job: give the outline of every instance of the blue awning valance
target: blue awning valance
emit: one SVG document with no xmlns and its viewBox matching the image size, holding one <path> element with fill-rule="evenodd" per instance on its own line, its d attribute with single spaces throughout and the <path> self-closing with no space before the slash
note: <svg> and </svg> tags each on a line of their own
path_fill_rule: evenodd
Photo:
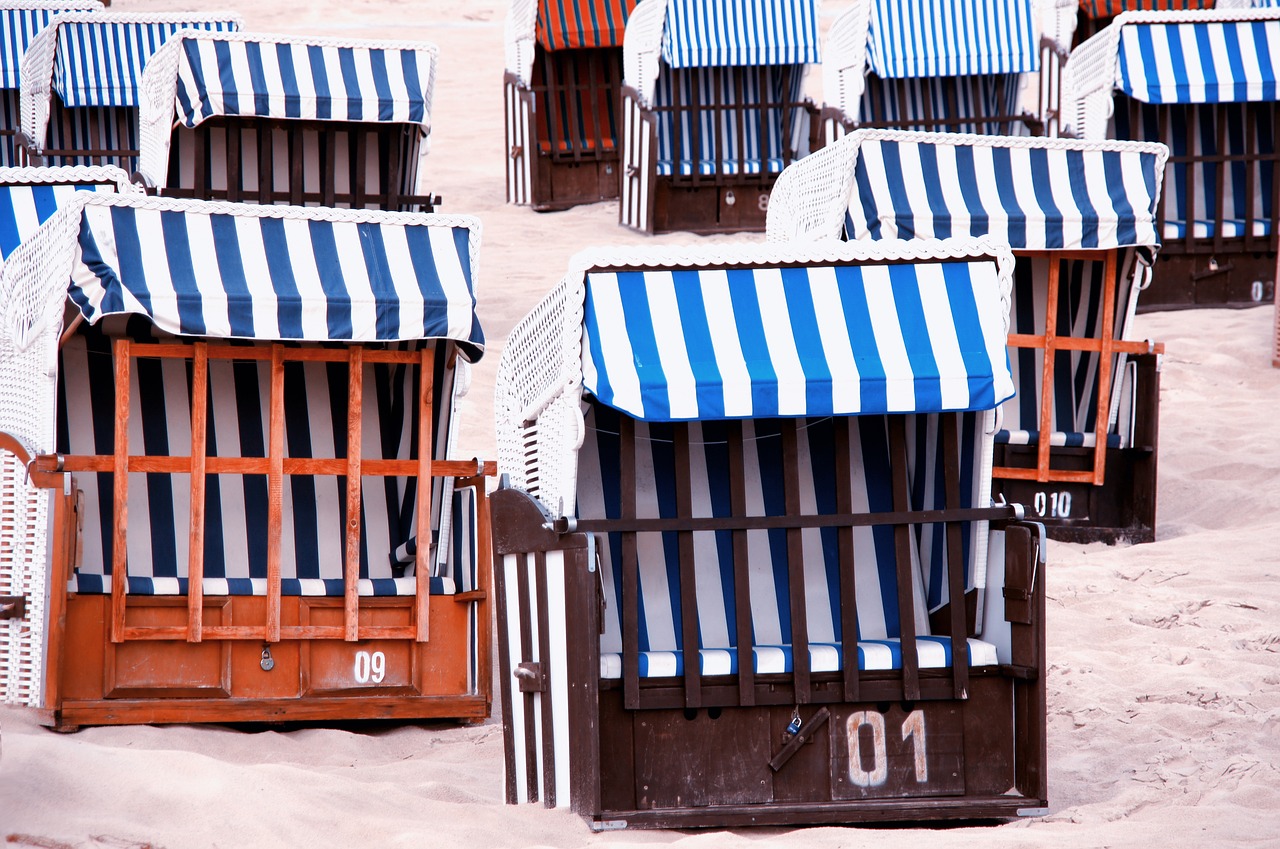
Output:
<svg viewBox="0 0 1280 849">
<path fill-rule="evenodd" d="M 536 38 L 543 49 L 550 51 L 565 49 L 608 47 L 621 47 L 627 19 L 639 0 L 538 0 L 536 24 Z"/>
<path fill-rule="evenodd" d="M 1178 22 L 1161 23 L 1147 21 L 1124 24 L 1121 28 L 1117 61 L 1117 88 L 1137 100 L 1150 103 L 1196 103 L 1273 101 L 1280 97 L 1280 19 L 1186 21 L 1185 17 Z"/>
<path fill-rule="evenodd" d="M 53 16 L 70 11 L 97 11 L 103 7 L 97 0 L 84 0 L 80 2 L 68 0 L 64 3 L 34 2 L 29 5 L 18 5 L 0 10 L 0 88 L 15 90 L 20 87 L 20 61 L 30 42 L 40 30 L 46 27 Z"/>
<path fill-rule="evenodd" d="M 40 169 L 33 180 L 34 169 L 26 169 L 22 176 L 25 182 L 6 182 L 4 173 L 0 170 L 0 259 L 6 258 L 60 208 L 71 200 L 77 191 L 116 192 L 129 185 L 129 179 L 123 170 L 111 167 L 62 167 Z"/>
<path fill-rule="evenodd" d="M 819 62 L 816 0 L 668 0 L 661 55 L 668 66 L 676 68 L 754 65 L 786 65 Z"/>
<path fill-rule="evenodd" d="M 604 403 L 645 421 L 928 412 L 991 409 L 1014 393 L 1005 355 L 1004 312 L 996 263 L 988 259 L 914 263 L 650 271 L 591 272 L 587 275 L 584 326 L 583 387 Z"/>
<path fill-rule="evenodd" d="M 1038 71 L 1039 65 L 1038 38 L 1033 16 L 1032 0 L 874 0 L 870 21 L 868 62 L 870 69 L 880 78 L 917 78 L 1021 73 Z"/>
</svg>

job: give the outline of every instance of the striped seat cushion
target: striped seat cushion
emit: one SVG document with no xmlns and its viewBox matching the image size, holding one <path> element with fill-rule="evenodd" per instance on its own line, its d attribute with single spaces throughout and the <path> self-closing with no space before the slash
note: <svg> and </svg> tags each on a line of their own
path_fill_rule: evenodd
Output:
<svg viewBox="0 0 1280 849">
<path fill-rule="evenodd" d="M 983 118 L 1018 115 L 1019 81 L 1018 75 L 982 75 L 895 79 L 883 79 L 872 73 L 867 76 L 866 87 L 860 106 L 859 124 L 927 131 L 987 134 L 1022 134 L 1026 127 L 1020 123 L 1011 126 Z M 942 122 L 964 118 L 957 124 Z"/>
<path fill-rule="evenodd" d="M 721 161 L 704 159 L 697 162 L 687 161 L 680 161 L 678 173 L 684 177 L 695 173 L 706 176 L 718 174 L 733 175 L 743 174 L 780 173 L 786 165 L 786 160 L 775 157 L 762 162 L 758 159 L 748 159 L 744 161 Z M 657 174 L 667 176 L 677 173 L 676 164 L 669 160 L 658 160 L 657 165 Z"/>
<path fill-rule="evenodd" d="M 898 670 L 902 664 L 901 640 L 866 640 L 858 642 L 858 664 L 861 671 Z M 642 678 L 676 677 L 684 674 L 683 652 L 679 651 L 642 652 L 639 657 L 639 673 Z M 791 673 L 793 652 L 790 645 L 753 647 L 754 671 L 759 674 Z M 945 637 L 920 637 L 916 642 L 920 669 L 948 668 L 952 662 L 951 641 Z M 709 676 L 738 673 L 738 651 L 733 648 L 700 650 L 700 674 Z M 809 644 L 810 670 L 816 673 L 841 671 L 842 667 L 842 646 L 838 644 Z M 970 666 L 992 666 L 998 664 L 995 645 L 971 637 L 968 641 Z M 622 677 L 622 655 L 618 653 L 601 653 L 600 678 L 617 679 Z"/>
<path fill-rule="evenodd" d="M 202 582 L 204 596 L 266 596 L 268 591 L 266 578 L 239 579 L 207 578 Z M 342 596 L 345 592 L 342 579 L 282 579 L 280 593 L 284 596 L 322 597 Z M 159 578 L 130 576 L 127 581 L 127 592 L 134 595 L 186 595 L 190 581 L 184 577 Z M 359 596 L 412 596 L 416 594 L 416 577 L 399 578 L 362 579 L 357 584 Z M 111 576 L 98 574 L 83 574 L 76 572 L 69 584 L 68 591 L 90 594 L 110 593 L 111 589 Z M 456 586 L 452 578 L 436 576 L 430 579 L 430 594 L 453 595 L 456 591 Z"/>
<path fill-rule="evenodd" d="M 1092 448 L 1096 446 L 1097 438 L 1095 432 L 1052 432 L 1050 436 L 1050 445 L 1054 447 L 1079 447 Z M 1001 429 L 996 432 L 994 441 L 998 444 L 1019 445 L 1039 445 L 1040 433 L 1036 430 L 1015 430 Z M 1107 437 L 1106 444 L 1108 448 L 1119 448 L 1123 446 L 1121 435 L 1117 433 L 1110 433 Z"/>
<path fill-rule="evenodd" d="M 1263 219 L 1246 220 L 1237 218 L 1222 221 L 1221 232 L 1222 238 L 1242 238 L 1251 231 L 1254 236 L 1265 237 L 1271 235 L 1272 225 L 1271 220 Z M 1196 239 L 1213 238 L 1218 235 L 1218 223 L 1208 219 L 1198 219 L 1193 222 L 1191 233 Z M 1185 239 L 1188 235 L 1188 227 L 1184 220 L 1165 220 L 1162 233 L 1164 239 Z"/>
</svg>

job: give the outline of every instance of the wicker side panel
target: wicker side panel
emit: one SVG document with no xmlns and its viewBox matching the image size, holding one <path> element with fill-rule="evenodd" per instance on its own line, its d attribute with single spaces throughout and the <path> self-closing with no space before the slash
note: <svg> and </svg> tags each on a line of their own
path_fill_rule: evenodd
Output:
<svg viewBox="0 0 1280 849">
<path fill-rule="evenodd" d="M 0 451 L 0 596 L 18 596 L 24 599 L 25 611 L 23 617 L 0 620 L 0 694 L 3 702 L 34 706 L 42 705 L 45 633 L 47 497 L 45 493 L 27 484 L 25 469 L 17 457 L 6 451 Z"/>
<path fill-rule="evenodd" d="M 531 98 L 525 94 L 526 90 L 519 85 L 514 75 L 508 74 L 504 83 L 505 105 L 505 121 L 507 152 L 507 202 L 516 205 L 528 205 L 531 201 L 531 179 L 532 161 L 536 153 L 532 136 L 532 118 L 530 104 Z"/>
</svg>

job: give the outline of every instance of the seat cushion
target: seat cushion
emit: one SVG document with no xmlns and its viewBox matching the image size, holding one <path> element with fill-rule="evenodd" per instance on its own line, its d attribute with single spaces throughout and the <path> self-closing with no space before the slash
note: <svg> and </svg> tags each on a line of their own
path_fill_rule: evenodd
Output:
<svg viewBox="0 0 1280 849">
<path fill-rule="evenodd" d="M 208 596 L 267 596 L 267 581 L 259 578 L 244 579 L 206 578 L 203 582 L 203 595 Z M 327 597 L 342 597 L 344 593 L 343 581 L 339 579 L 281 579 L 281 592 L 283 596 Z M 187 594 L 188 578 L 155 578 L 130 576 L 127 581 L 129 594 L 138 595 L 173 596 Z M 358 594 L 363 597 L 374 596 L 413 596 L 416 592 L 416 579 L 412 577 L 395 578 L 361 579 L 358 583 Z M 69 582 L 68 591 L 89 594 L 109 593 L 111 589 L 111 576 L 76 573 Z M 430 595 L 452 595 L 457 591 L 454 579 L 445 577 L 431 577 L 430 582 Z"/>
</svg>

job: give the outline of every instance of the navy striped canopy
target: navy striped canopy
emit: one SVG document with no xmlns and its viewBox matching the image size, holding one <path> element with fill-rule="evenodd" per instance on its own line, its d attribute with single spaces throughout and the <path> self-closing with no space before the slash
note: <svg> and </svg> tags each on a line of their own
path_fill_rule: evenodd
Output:
<svg viewBox="0 0 1280 849">
<path fill-rule="evenodd" d="M 20 85 L 20 61 L 30 42 L 37 32 L 47 26 L 53 15 L 68 11 L 99 11 L 103 6 L 96 0 L 68 0 L 64 3 L 32 3 L 28 6 L 19 6 L 0 9 L 0 89 L 18 89 Z"/>
<path fill-rule="evenodd" d="M 954 134 L 914 134 L 860 131 L 847 228 L 850 239 L 900 239 L 992 236 L 1017 249 L 1096 249 L 1159 244 L 1156 209 L 1167 150 L 1159 144 L 1096 143 Z"/>
<path fill-rule="evenodd" d="M 27 238 L 80 190 L 114 192 L 127 183 L 129 177 L 122 171 L 115 168 L 119 179 L 112 180 L 106 174 L 94 179 L 88 169 L 66 168 L 45 170 L 64 172 L 57 180 L 49 182 L 5 182 L 4 172 L 0 170 L 0 259 L 5 259 Z M 99 168 L 94 170 L 101 173 L 107 169 Z"/>
<path fill-rule="evenodd" d="M 364 342 L 443 338 L 457 340 L 472 359 L 479 358 L 485 340 L 474 311 L 474 251 L 478 244 L 478 221 L 467 217 L 398 213 L 376 213 L 336 220 L 333 211 L 178 201 L 160 202 L 117 196 L 88 196 L 81 211 L 77 256 L 69 294 L 91 324 L 110 314 L 143 314 L 164 332 L 218 338 Z"/>
<path fill-rule="evenodd" d="M 1280 17 L 1262 19 L 1189 21 L 1184 19 L 1163 23 L 1146 20 L 1121 25 L 1118 53 L 1117 88 L 1135 99 L 1149 103 L 1197 103 L 1274 101 L 1280 98 L 1277 81 L 1280 76 Z"/>
<path fill-rule="evenodd" d="M 663 36 L 662 57 L 668 66 L 676 68 L 752 65 L 780 65 L 815 63 L 819 61 L 816 0 L 667 0 L 667 16 Z"/>
<path fill-rule="evenodd" d="M 177 17 L 162 21 L 113 20 L 105 16 L 100 20 L 85 18 L 59 23 L 52 86 L 66 107 L 109 106 L 135 107 L 139 105 L 138 88 L 146 62 L 174 33 L 186 29 L 207 29 L 219 31 L 235 31 L 239 25 L 238 19 L 230 16 L 224 19 L 198 18 L 188 21 Z"/>
<path fill-rule="evenodd" d="M 885 79 L 1022 73 L 1037 71 L 1039 66 L 1038 41 L 1031 0 L 874 0 L 869 29 L 869 67 L 878 76 Z"/>
<path fill-rule="evenodd" d="M 1005 353 L 1004 313 L 996 264 L 991 260 L 871 265 L 831 264 L 796 267 L 611 271 L 592 271 L 587 275 L 583 351 L 584 388 L 604 403 L 643 421 L 704 420 L 992 409 L 1014 393 Z"/>
<path fill-rule="evenodd" d="M 270 37 L 241 37 L 211 34 L 184 38 L 178 71 L 177 119 L 190 128 L 215 115 L 229 115 L 350 121 L 428 124 L 430 96 L 435 57 L 429 44 L 414 48 L 399 44 L 354 44 L 342 47 L 294 41 L 278 41 Z"/>
</svg>

